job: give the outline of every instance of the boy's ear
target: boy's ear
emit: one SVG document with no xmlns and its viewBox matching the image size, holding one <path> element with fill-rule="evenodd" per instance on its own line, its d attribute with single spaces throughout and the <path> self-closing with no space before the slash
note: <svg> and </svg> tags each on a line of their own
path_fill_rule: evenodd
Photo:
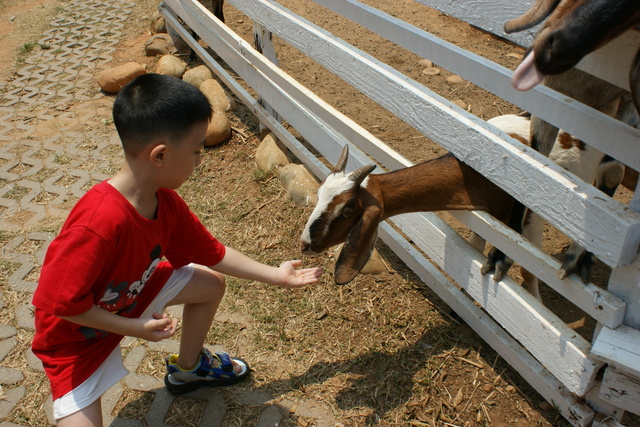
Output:
<svg viewBox="0 0 640 427">
<path fill-rule="evenodd" d="M 167 150 L 167 146 L 164 144 L 156 144 L 151 150 L 149 154 L 150 159 L 154 165 L 161 166 L 164 161 Z"/>
</svg>

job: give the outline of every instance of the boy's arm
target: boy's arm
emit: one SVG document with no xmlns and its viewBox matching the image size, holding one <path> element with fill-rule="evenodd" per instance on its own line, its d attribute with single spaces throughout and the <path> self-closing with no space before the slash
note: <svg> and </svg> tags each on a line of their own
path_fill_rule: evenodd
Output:
<svg viewBox="0 0 640 427">
<path fill-rule="evenodd" d="M 301 287 L 311 283 L 316 283 L 324 271 L 320 268 L 310 268 L 295 270 L 303 263 L 299 260 L 287 261 L 283 263 L 278 267 L 272 267 L 254 260 L 246 256 L 234 249 L 227 247 L 224 258 L 217 264 L 211 268 L 224 274 L 236 277 L 290 288 Z"/>
<path fill-rule="evenodd" d="M 153 319 L 145 318 L 128 318 L 117 315 L 94 305 L 87 311 L 79 315 L 60 318 L 80 325 L 113 333 L 120 335 L 138 337 L 150 341 L 158 341 L 173 336 L 177 327 L 177 320 L 169 318 L 166 314 L 162 315 L 154 312 Z"/>
</svg>

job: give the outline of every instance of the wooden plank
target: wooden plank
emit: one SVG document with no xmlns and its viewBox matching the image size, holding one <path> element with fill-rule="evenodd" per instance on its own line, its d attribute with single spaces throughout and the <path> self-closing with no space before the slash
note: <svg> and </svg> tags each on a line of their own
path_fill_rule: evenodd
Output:
<svg viewBox="0 0 640 427">
<path fill-rule="evenodd" d="M 521 32 L 509 34 L 505 33 L 503 29 L 504 23 L 521 15 L 534 1 L 528 0 L 515 2 L 502 0 L 467 0 L 463 1 L 451 0 L 415 0 L 424 5 L 439 10 L 444 13 L 512 41 L 524 47 L 530 47 L 541 24 Z M 605 46 L 588 55 L 576 67 L 607 81 L 629 90 L 629 75 L 630 65 L 640 45 L 640 33 L 635 30 L 630 30 Z"/>
<path fill-rule="evenodd" d="M 596 413 L 593 424 L 595 426 L 601 425 L 602 426 L 606 425 L 607 427 L 622 426 L 620 423 L 625 413 L 623 409 L 615 406 L 610 402 L 601 398 L 600 393 L 602 384 L 602 380 L 597 380 L 592 387 L 584 397 L 590 408 L 594 410 Z M 604 424 L 602 422 L 606 418 L 608 423 Z"/>
<path fill-rule="evenodd" d="M 428 7 L 438 10 L 448 15 L 473 25 L 484 30 L 500 36 L 521 46 L 528 47 L 533 41 L 538 31 L 541 27 L 541 23 L 530 29 L 515 33 L 509 34 L 505 33 L 503 27 L 506 22 L 519 16 L 526 12 L 534 1 L 530 0 L 511 1 L 499 0 L 415 0 L 416 2 Z"/>
<path fill-rule="evenodd" d="M 555 226 L 593 252 L 604 262 L 613 267 L 630 263 L 635 258 L 640 240 L 639 214 L 608 198 L 591 186 L 577 183 L 566 172 L 532 150 L 525 147 L 501 132 L 491 133 L 495 128 L 382 63 L 274 4 L 256 0 L 232 1 L 234 6 L 316 60 L 324 66 L 385 107 L 394 114 L 452 152 L 461 159 L 540 214 Z M 528 185 L 532 181 L 536 184 L 534 190 Z"/>
<path fill-rule="evenodd" d="M 567 97 L 544 86 L 538 86 L 526 92 L 521 92 L 514 89 L 511 84 L 512 71 L 508 69 L 445 41 L 427 32 L 369 6 L 364 5 L 355 0 L 312 0 L 322 5 L 422 57 L 428 58 L 444 68 L 559 127 L 615 158 L 624 159 L 624 163 L 636 169 L 640 166 L 640 153 L 635 147 L 640 136 L 640 131 L 607 116 L 576 101 L 567 104 Z M 602 58 L 608 64 L 615 63 L 614 58 Z M 616 47 L 624 41 L 615 40 Z M 628 70 L 624 79 L 628 79 Z"/>
<path fill-rule="evenodd" d="M 589 343 L 571 329 L 524 289 L 508 277 L 498 283 L 480 273 L 482 255 L 472 247 L 446 223 L 433 213 L 406 214 L 390 218 L 389 222 L 399 227 L 406 236 L 473 298 L 490 314 L 492 318 L 517 340 L 561 382 L 572 392 L 581 396 L 587 392 L 602 362 L 588 360 Z"/>
<path fill-rule="evenodd" d="M 603 327 L 594 341 L 591 353 L 598 358 L 615 366 L 620 370 L 640 378 L 640 331 L 622 324 L 614 330 L 607 327 Z"/>
<path fill-rule="evenodd" d="M 605 370 L 600 391 L 600 397 L 609 402 L 615 406 L 635 414 L 640 415 L 640 378 L 632 376 L 612 366 L 608 366 Z"/>
<path fill-rule="evenodd" d="M 628 326 L 638 329 L 640 329 L 640 257 L 630 265 L 614 269 L 611 274 L 608 285 L 608 290 L 627 303 L 627 307 L 624 318 L 623 323 Z"/>
<path fill-rule="evenodd" d="M 576 396 L 572 394 L 517 342 L 478 307 L 460 289 L 455 286 L 404 238 L 387 223 L 382 223 L 379 232 L 379 236 L 421 279 L 425 283 L 492 347 L 508 363 L 517 370 L 522 377 L 548 401 L 558 408 L 561 414 L 575 426 L 589 426 L 594 416 L 593 411 L 588 407 Z"/>
<path fill-rule="evenodd" d="M 279 65 L 278 59 L 272 41 L 272 35 L 266 28 L 258 24 L 254 24 L 254 45 L 257 51 L 261 53 L 275 65 Z M 277 121 L 281 120 L 278 113 L 269 105 L 265 103 L 264 107 Z M 258 103 L 262 102 L 259 98 Z"/>
<path fill-rule="evenodd" d="M 626 307 L 625 302 L 608 291 L 591 283 L 584 283 L 577 275 L 573 274 L 563 280 L 558 279 L 556 275 L 561 265 L 556 259 L 531 243 L 521 235 L 508 228 L 485 212 L 458 211 L 449 213 L 502 251 L 509 254 L 512 259 L 537 277 L 550 287 L 586 312 L 591 317 L 610 328 L 615 328 L 621 324 L 624 318 Z M 500 236 L 505 236 L 501 240 Z"/>
</svg>

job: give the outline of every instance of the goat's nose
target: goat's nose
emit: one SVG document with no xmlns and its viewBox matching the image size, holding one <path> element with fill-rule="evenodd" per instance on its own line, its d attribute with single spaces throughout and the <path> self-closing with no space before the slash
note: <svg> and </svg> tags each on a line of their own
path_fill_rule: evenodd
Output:
<svg viewBox="0 0 640 427">
<path fill-rule="evenodd" d="M 318 255 L 318 253 L 311 248 L 311 243 L 309 242 L 301 241 L 300 244 L 300 250 L 302 254 L 310 256 Z"/>
</svg>

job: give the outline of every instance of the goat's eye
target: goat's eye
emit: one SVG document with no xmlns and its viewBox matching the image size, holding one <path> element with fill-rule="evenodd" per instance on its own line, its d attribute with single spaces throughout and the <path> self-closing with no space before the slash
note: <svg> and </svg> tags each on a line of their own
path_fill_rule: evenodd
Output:
<svg viewBox="0 0 640 427">
<path fill-rule="evenodd" d="M 345 207 L 342 211 L 342 216 L 345 217 L 350 217 L 353 213 L 353 208 L 347 207 Z"/>
</svg>

